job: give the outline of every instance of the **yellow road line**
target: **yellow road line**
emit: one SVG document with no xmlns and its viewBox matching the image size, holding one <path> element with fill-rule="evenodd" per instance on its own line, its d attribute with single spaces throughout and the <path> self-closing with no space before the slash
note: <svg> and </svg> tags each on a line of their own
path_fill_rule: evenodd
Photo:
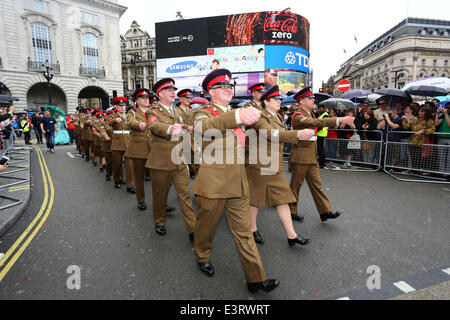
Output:
<svg viewBox="0 0 450 320">
<path fill-rule="evenodd" d="M 8 189 L 8 192 L 14 192 L 18 191 L 27 190 L 31 188 L 29 186 L 25 186 L 23 187 L 12 189 Z"/>
<path fill-rule="evenodd" d="M 0 272 L 0 283 L 4 277 L 20 256 L 34 237 L 37 232 L 40 229 L 47 218 L 50 211 L 53 205 L 54 196 L 54 192 L 53 183 L 44 158 L 41 151 L 39 147 L 33 147 L 36 151 L 40 165 L 43 179 L 44 187 L 44 199 L 40 209 L 37 215 L 27 228 L 0 260 L 0 269 L 2 267 L 9 257 L 13 254 L 16 249 L 33 228 L 37 222 L 41 217 L 46 207 L 47 207 L 47 210 L 44 217 L 34 231 L 18 251 Z M 48 207 L 49 195 L 48 191 L 49 187 L 50 183 L 51 196 L 50 203 Z M 48 174 L 48 180 L 46 179 Z"/>
</svg>

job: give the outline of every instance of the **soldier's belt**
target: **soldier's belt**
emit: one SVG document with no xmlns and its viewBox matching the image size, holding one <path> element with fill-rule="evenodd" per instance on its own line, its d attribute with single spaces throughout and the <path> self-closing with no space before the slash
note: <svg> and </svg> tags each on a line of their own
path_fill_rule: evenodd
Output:
<svg viewBox="0 0 450 320">
<path fill-rule="evenodd" d="M 129 130 L 115 130 L 114 129 L 113 134 L 128 134 L 129 136 L 130 132 Z"/>
</svg>

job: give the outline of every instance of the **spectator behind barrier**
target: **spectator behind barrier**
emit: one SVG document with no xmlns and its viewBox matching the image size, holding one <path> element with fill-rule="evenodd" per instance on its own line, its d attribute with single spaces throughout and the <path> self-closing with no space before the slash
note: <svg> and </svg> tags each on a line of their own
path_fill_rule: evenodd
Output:
<svg viewBox="0 0 450 320">
<path fill-rule="evenodd" d="M 418 169 L 425 169 L 424 166 L 425 161 L 429 156 L 429 152 L 427 148 L 423 150 L 422 145 L 425 143 L 430 144 L 429 136 L 435 132 L 435 122 L 433 118 L 432 112 L 429 108 L 423 107 L 419 111 L 417 118 L 411 120 L 411 117 L 405 118 L 402 119 L 402 126 L 404 130 L 411 131 L 415 131 L 415 133 L 411 134 L 408 140 L 409 147 L 408 145 L 409 156 L 411 159 L 413 168 Z"/>
<path fill-rule="evenodd" d="M 435 117 L 435 124 L 437 131 L 444 134 L 438 136 L 437 144 L 443 146 L 450 146 L 450 118 L 449 114 L 450 108 L 450 102 L 445 104 L 445 108 L 439 107 L 437 110 Z M 447 147 L 438 147 L 439 172 L 448 180 L 450 180 L 450 149 Z"/>
</svg>

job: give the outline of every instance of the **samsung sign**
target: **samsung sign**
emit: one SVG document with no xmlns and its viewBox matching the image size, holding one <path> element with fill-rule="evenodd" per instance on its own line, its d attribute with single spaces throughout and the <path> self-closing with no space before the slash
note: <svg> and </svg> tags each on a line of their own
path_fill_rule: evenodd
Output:
<svg viewBox="0 0 450 320">
<path fill-rule="evenodd" d="M 196 56 L 192 57 L 182 57 L 178 58 L 158 59 L 157 62 L 157 78 L 172 77 L 182 77 L 191 76 L 206 75 L 207 57 L 205 56 Z"/>
<path fill-rule="evenodd" d="M 284 69 L 295 70 L 307 73 L 309 73 L 309 52 L 301 48 L 294 47 L 290 46 L 272 46 L 266 45 L 265 48 L 266 53 L 265 62 L 265 69 Z"/>
<path fill-rule="evenodd" d="M 198 63 L 195 61 L 184 61 L 172 65 L 167 68 L 166 71 L 168 73 L 179 73 L 187 71 L 197 66 Z"/>
</svg>

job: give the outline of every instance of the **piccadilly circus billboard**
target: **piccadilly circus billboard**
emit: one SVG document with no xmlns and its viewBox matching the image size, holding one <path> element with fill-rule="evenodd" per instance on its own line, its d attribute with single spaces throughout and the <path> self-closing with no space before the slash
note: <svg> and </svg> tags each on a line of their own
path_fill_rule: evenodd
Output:
<svg viewBox="0 0 450 320">
<path fill-rule="evenodd" d="M 243 74 L 237 81 L 252 83 L 256 78 L 260 79 L 263 73 L 268 85 L 277 84 L 279 70 L 281 74 L 280 83 L 297 88 L 307 84 L 310 70 L 309 65 L 309 50 L 310 46 L 309 31 L 310 26 L 307 19 L 297 14 L 289 12 L 268 11 L 262 12 L 248 13 L 156 23 L 157 78 L 169 76 L 173 78 L 182 77 L 199 77 L 210 72 L 216 68 L 227 68 L 234 74 Z M 237 90 L 247 95 L 245 90 Z"/>
</svg>

